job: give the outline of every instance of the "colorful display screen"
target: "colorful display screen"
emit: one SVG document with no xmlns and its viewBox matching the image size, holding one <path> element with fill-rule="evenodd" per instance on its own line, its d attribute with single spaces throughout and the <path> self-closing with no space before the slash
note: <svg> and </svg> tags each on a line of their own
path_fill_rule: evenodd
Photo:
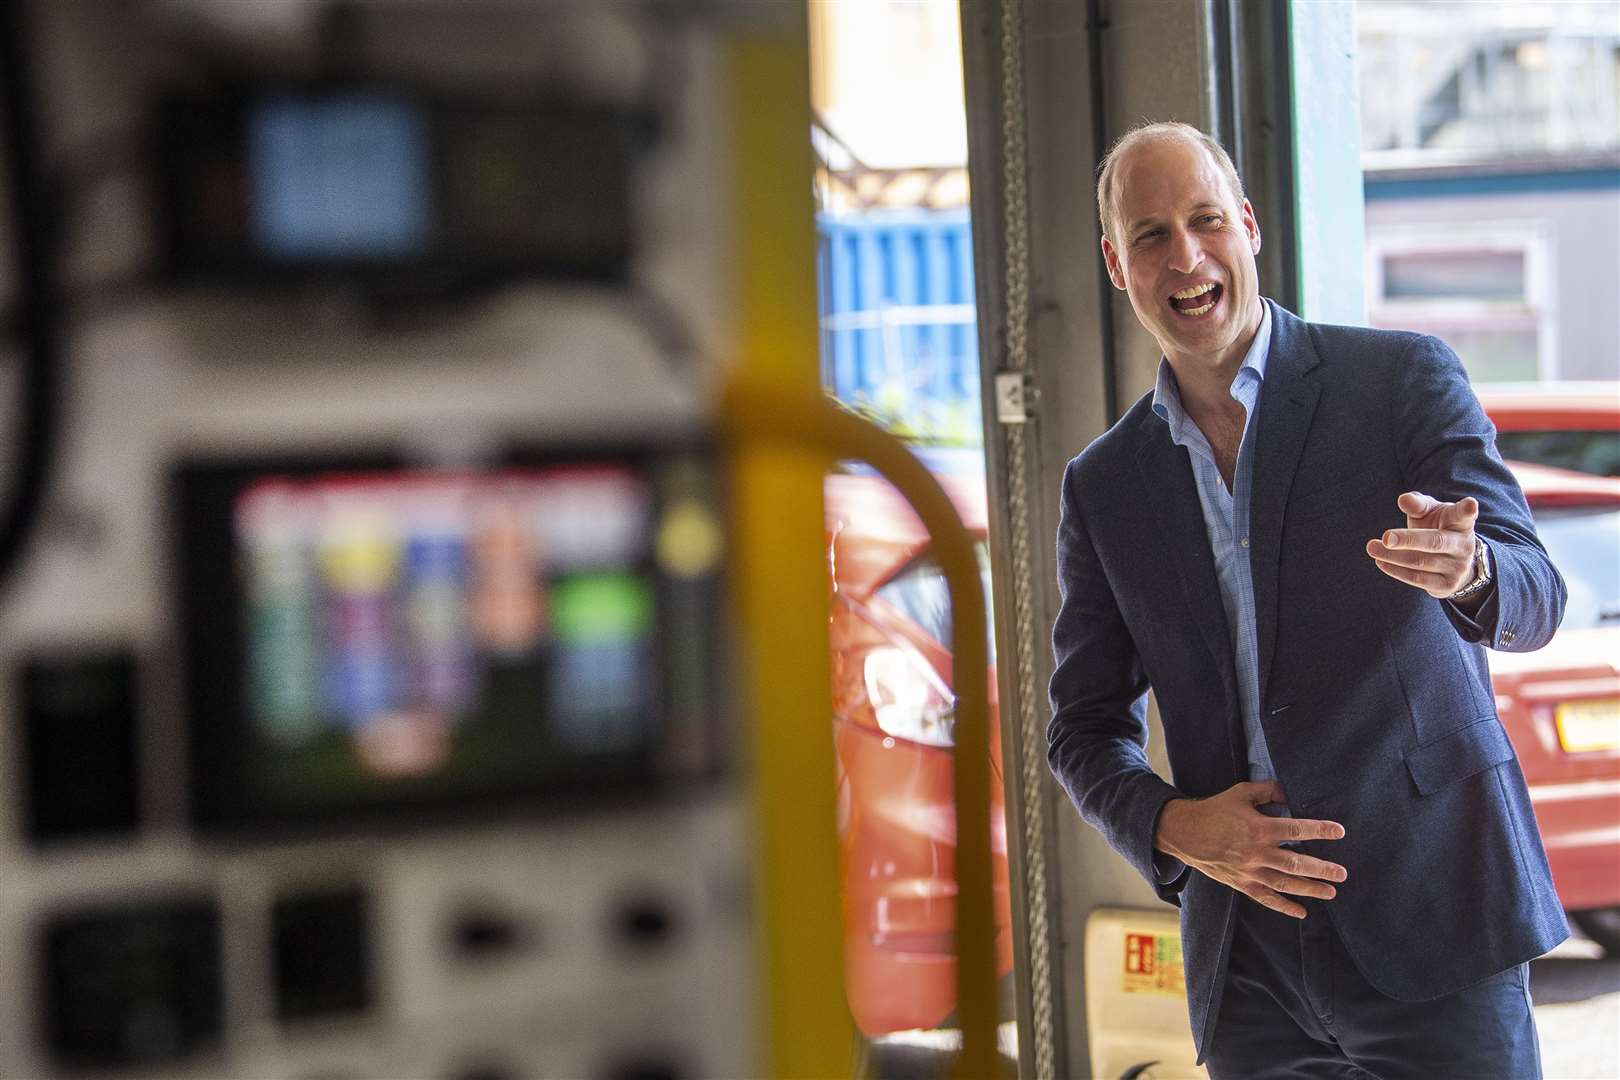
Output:
<svg viewBox="0 0 1620 1080">
<path fill-rule="evenodd" d="M 691 486 L 691 471 L 651 475 L 624 462 L 578 463 L 463 474 L 380 471 L 271 473 L 244 480 L 229 491 L 230 605 L 193 604 L 207 654 L 206 625 L 229 617 L 235 663 L 214 678 L 194 672 L 195 697 L 209 713 L 226 703 L 228 738 L 204 736 L 217 752 L 197 764 L 235 777 L 230 785 L 203 784 L 220 805 L 273 815 L 405 802 L 451 802 L 473 795 L 543 791 L 691 768 L 707 719 L 708 627 L 670 632 L 670 619 L 712 616 L 717 527 Z"/>
</svg>

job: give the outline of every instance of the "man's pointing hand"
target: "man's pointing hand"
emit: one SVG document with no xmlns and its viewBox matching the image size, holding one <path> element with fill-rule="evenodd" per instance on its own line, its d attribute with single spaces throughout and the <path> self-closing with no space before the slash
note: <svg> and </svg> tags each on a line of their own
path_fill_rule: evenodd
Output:
<svg viewBox="0 0 1620 1080">
<path fill-rule="evenodd" d="M 1408 492 L 1398 496 L 1397 505 L 1407 518 L 1408 528 L 1387 530 L 1381 538 L 1367 541 L 1366 551 L 1383 573 L 1440 599 L 1448 598 L 1472 581 L 1476 572 L 1474 527 L 1480 506 L 1472 496 L 1456 502 L 1442 502 L 1420 492 Z"/>
<path fill-rule="evenodd" d="M 1206 799 L 1173 799 L 1164 805 L 1155 828 L 1155 847 L 1206 875 L 1281 913 L 1304 919 L 1305 908 L 1285 897 L 1284 893 L 1329 900 L 1337 894 L 1332 882 L 1344 882 L 1348 874 L 1343 866 L 1280 847 L 1281 843 L 1305 840 L 1337 840 L 1346 835 L 1343 826 L 1333 821 L 1265 816 L 1256 808 L 1262 804 L 1286 802 L 1282 788 L 1276 782 L 1244 782 Z"/>
</svg>

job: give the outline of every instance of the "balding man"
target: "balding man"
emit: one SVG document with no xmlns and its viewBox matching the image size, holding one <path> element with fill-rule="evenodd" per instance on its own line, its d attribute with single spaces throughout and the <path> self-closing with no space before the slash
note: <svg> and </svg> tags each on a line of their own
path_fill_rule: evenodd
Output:
<svg viewBox="0 0 1620 1080">
<path fill-rule="evenodd" d="M 1310 324 L 1260 296 L 1255 259 L 1262 237 L 1232 162 L 1217 142 L 1186 124 L 1149 124 L 1120 139 L 1101 169 L 1098 198 L 1107 271 L 1163 352 L 1155 389 L 1067 466 L 1063 485 L 1048 761 L 1082 815 L 1181 912 L 1191 1021 L 1200 1056 L 1215 1077 L 1539 1077 L 1526 962 L 1568 935 L 1519 766 L 1495 712 L 1484 649 L 1535 650 L 1554 634 L 1566 595 L 1455 355 L 1442 341 L 1416 334 Z M 1152 688 L 1161 714 L 1173 780 L 1158 777 L 1146 761 L 1145 693 Z"/>
</svg>

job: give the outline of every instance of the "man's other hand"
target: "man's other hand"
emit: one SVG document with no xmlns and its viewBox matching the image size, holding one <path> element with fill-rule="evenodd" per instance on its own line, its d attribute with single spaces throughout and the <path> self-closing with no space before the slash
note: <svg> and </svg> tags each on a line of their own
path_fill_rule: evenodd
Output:
<svg viewBox="0 0 1620 1080">
<path fill-rule="evenodd" d="M 1381 538 L 1368 541 L 1365 550 L 1384 574 L 1445 600 L 1471 582 L 1476 573 L 1474 527 L 1479 508 L 1476 500 L 1470 496 L 1458 502 L 1442 502 L 1420 492 L 1408 492 L 1398 496 L 1397 507 L 1406 515 L 1408 528 L 1387 530 Z"/>
<path fill-rule="evenodd" d="M 1307 913 L 1301 905 L 1284 897 L 1285 893 L 1330 901 L 1337 893 L 1331 882 L 1343 882 L 1348 876 L 1343 866 L 1279 847 L 1284 842 L 1310 840 L 1338 840 L 1346 834 L 1342 825 L 1332 821 L 1266 816 L 1256 808 L 1263 804 L 1287 802 L 1281 786 L 1274 782 L 1244 782 L 1206 799 L 1172 799 L 1161 811 L 1155 830 L 1155 847 L 1271 909 L 1302 920 Z"/>
</svg>

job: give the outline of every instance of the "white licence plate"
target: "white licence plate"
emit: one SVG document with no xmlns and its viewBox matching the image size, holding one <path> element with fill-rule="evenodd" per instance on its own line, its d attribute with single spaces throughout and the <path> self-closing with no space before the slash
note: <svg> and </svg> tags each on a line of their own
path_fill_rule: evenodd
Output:
<svg viewBox="0 0 1620 1080">
<path fill-rule="evenodd" d="M 1559 705 L 1554 713 L 1561 746 L 1566 752 L 1577 753 L 1620 748 L 1620 698 L 1565 702 Z"/>
</svg>

